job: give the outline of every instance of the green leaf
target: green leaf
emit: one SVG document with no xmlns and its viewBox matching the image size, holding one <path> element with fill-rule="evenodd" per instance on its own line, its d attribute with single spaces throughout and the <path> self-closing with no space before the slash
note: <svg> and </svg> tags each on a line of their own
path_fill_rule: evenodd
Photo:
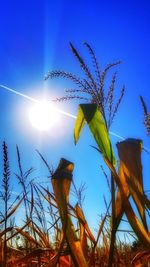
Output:
<svg viewBox="0 0 150 267">
<path fill-rule="evenodd" d="M 83 112 L 81 106 L 80 108 L 80 104 L 78 108 L 78 113 L 75 125 L 74 132 L 74 140 L 75 144 L 78 142 L 80 135 L 82 129 L 85 123 L 85 120 Z"/>
<path fill-rule="evenodd" d="M 78 142 L 80 135 L 82 129 L 85 123 L 86 122 L 87 122 L 90 129 L 98 146 L 102 153 L 103 157 L 107 158 L 111 162 L 114 164 L 115 164 L 115 160 L 111 145 L 110 138 L 109 140 L 109 135 L 104 122 L 103 117 L 96 104 L 80 104 L 78 109 L 78 113 L 75 125 L 74 134 L 74 138 L 75 144 Z"/>
</svg>

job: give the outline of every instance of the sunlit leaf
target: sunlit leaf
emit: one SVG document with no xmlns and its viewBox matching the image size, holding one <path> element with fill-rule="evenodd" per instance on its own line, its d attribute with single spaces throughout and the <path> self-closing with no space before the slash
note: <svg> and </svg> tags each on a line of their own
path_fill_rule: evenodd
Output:
<svg viewBox="0 0 150 267">
<path fill-rule="evenodd" d="M 83 128 L 85 121 L 86 121 L 90 129 L 99 148 L 102 153 L 103 157 L 109 158 L 107 159 L 114 164 L 115 164 L 115 160 L 110 141 L 108 132 L 106 128 L 105 123 L 103 119 L 103 117 L 96 104 L 80 104 L 78 110 L 78 114 L 75 125 L 74 134 L 74 138 L 75 144 L 78 142 L 82 128 Z"/>
</svg>

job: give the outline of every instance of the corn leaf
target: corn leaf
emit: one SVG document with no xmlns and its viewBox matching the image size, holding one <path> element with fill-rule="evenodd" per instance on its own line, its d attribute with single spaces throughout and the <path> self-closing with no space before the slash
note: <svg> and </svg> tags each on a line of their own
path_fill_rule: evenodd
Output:
<svg viewBox="0 0 150 267">
<path fill-rule="evenodd" d="M 141 140 L 133 139 L 128 139 L 124 141 L 117 144 L 118 151 L 120 160 L 120 179 L 122 180 L 122 184 L 124 184 L 124 189 L 126 189 L 126 193 L 129 198 L 130 193 L 131 194 L 139 212 L 142 222 L 146 229 L 147 229 L 146 219 L 145 214 L 145 209 L 146 205 L 150 209 L 150 203 L 148 199 L 146 197 L 144 193 L 143 182 L 142 170 L 141 157 L 141 144 L 142 146 Z M 121 216 L 120 216 L 123 212 L 122 208 L 120 191 L 118 191 L 118 194 L 116 204 L 116 217 L 117 217 L 121 219 Z"/>
<path fill-rule="evenodd" d="M 70 249 L 70 253 L 75 266 L 87 267 L 88 266 L 82 249 L 81 244 L 77 237 L 74 226 L 72 222 L 71 218 L 68 213 L 68 205 L 69 195 L 72 178 L 72 173 L 74 166 L 74 164 L 64 159 L 61 159 L 60 163 L 57 169 L 52 177 L 52 184 L 54 192 L 60 215 L 64 237 L 65 237 Z M 51 266 L 56 266 L 56 262 Z"/>
<path fill-rule="evenodd" d="M 115 160 L 110 141 L 109 136 L 103 117 L 96 104 L 80 104 L 78 109 L 78 113 L 75 125 L 74 134 L 74 138 L 75 144 L 78 142 L 80 135 L 82 129 L 86 121 L 90 129 L 99 148 L 102 153 L 103 157 L 107 158 L 111 163 L 112 161 L 114 165 L 115 164 Z"/>
<path fill-rule="evenodd" d="M 78 219 L 80 223 L 81 224 L 82 224 L 87 233 L 89 238 L 94 244 L 94 246 L 96 242 L 94 237 L 90 229 L 86 220 L 83 212 L 79 205 L 77 203 L 76 208 L 76 214 Z"/>
<path fill-rule="evenodd" d="M 125 211 L 127 218 L 132 228 L 137 236 L 145 246 L 149 249 L 150 249 L 150 235 L 148 231 L 147 231 L 134 212 L 130 203 L 128 199 L 128 196 L 123 183 L 122 185 L 122 181 L 116 172 L 115 168 L 114 167 L 111 162 L 106 159 L 108 158 L 105 158 L 105 161 L 107 165 L 113 174 L 113 176 L 120 190 L 123 206 L 123 210 Z"/>
</svg>

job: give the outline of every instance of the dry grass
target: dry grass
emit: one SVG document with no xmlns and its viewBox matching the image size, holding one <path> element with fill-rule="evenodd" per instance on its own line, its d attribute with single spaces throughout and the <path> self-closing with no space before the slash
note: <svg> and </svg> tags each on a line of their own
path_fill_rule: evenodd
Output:
<svg viewBox="0 0 150 267">
<path fill-rule="evenodd" d="M 63 159 L 62 159 L 57 169 L 53 174 L 51 168 L 49 171 L 52 178 L 53 192 L 51 193 L 48 189 L 30 182 L 30 192 L 26 192 L 27 196 L 23 193 L 22 197 L 11 209 L 1 221 L 0 244 L 0 266 L 15 267 L 26 267 L 33 266 L 37 267 L 48 266 L 103 266 L 108 266 L 109 253 L 111 237 L 111 227 L 107 219 L 110 215 L 110 205 L 108 205 L 106 213 L 102 218 L 97 235 L 98 236 L 94 236 L 89 227 L 85 217 L 82 207 L 78 204 L 74 207 L 69 204 L 69 196 L 72 179 L 73 164 Z M 113 261 L 112 266 L 148 266 L 150 255 L 146 246 L 136 243 L 132 246 L 116 240 L 114 248 Z M 20 203 L 24 203 L 24 217 L 25 223 L 20 228 L 15 225 L 10 226 L 10 218 L 15 215 L 16 210 L 20 208 Z M 7 153 L 7 161 L 8 159 L 8 151 Z M 46 201 L 46 206 L 44 201 Z"/>
</svg>

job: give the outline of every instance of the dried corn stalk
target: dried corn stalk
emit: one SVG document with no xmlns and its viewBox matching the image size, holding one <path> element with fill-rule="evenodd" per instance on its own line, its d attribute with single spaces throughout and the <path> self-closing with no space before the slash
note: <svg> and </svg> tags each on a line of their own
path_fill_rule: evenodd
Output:
<svg viewBox="0 0 150 267">
<path fill-rule="evenodd" d="M 141 160 L 141 156 L 142 144 L 141 140 L 133 139 L 128 139 L 124 141 L 117 144 L 118 152 L 120 160 L 120 162 L 119 175 L 125 190 L 128 197 L 131 195 L 136 205 L 143 224 L 145 228 L 146 229 L 147 229 L 147 225 L 146 221 L 145 212 L 146 207 L 150 208 L 150 203 L 146 197 L 144 193 L 143 184 L 142 167 Z M 123 207 L 122 209 L 123 204 L 122 202 L 120 190 L 118 190 L 118 192 L 116 200 L 116 221 L 117 227 L 119 223 L 123 213 Z"/>
<path fill-rule="evenodd" d="M 87 267 L 88 266 L 86 261 L 84 255 L 79 239 L 78 239 L 70 216 L 68 212 L 68 202 L 70 189 L 72 178 L 72 172 L 74 167 L 73 163 L 70 162 L 64 159 L 61 159 L 60 163 L 57 169 L 52 178 L 52 184 L 55 196 L 59 211 L 62 224 L 62 226 L 64 237 L 62 241 L 60 247 L 61 245 L 60 249 L 62 249 L 65 239 L 69 247 L 71 255 L 75 266 L 83 267 Z M 54 264 L 54 265 L 57 264 L 57 259 Z"/>
</svg>

